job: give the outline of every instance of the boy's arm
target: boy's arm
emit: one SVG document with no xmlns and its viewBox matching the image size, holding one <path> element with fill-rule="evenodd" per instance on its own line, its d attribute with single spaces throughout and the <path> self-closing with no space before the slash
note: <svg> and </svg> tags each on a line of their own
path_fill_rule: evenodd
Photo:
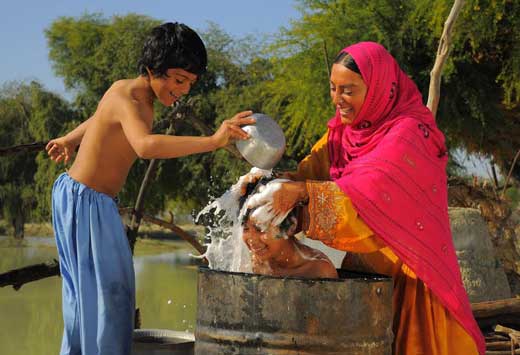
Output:
<svg viewBox="0 0 520 355">
<path fill-rule="evenodd" d="M 60 162 L 62 159 L 66 163 L 68 162 L 74 153 L 77 147 L 80 143 L 92 119 L 92 116 L 79 125 L 74 129 L 64 136 L 54 139 L 48 142 L 46 146 L 46 149 L 50 158 L 56 162 Z"/>
<path fill-rule="evenodd" d="M 239 113 L 232 118 L 224 121 L 215 134 L 209 137 L 179 136 L 175 136 L 155 134 L 150 134 L 150 129 L 148 125 L 141 117 L 137 108 L 131 103 L 126 103 L 123 108 L 120 120 L 124 133 L 133 149 L 140 158 L 147 159 L 163 159 L 180 157 L 198 153 L 208 152 L 228 145 L 232 139 L 246 139 L 250 136 L 239 127 L 242 125 L 255 123 L 255 119 L 249 116 L 253 113 L 250 111 L 246 111 Z"/>
</svg>

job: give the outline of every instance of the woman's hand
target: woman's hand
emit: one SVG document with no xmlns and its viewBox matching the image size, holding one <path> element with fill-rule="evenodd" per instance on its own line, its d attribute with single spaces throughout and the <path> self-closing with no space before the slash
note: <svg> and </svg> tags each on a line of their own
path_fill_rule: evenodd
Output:
<svg viewBox="0 0 520 355">
<path fill-rule="evenodd" d="M 245 175 L 241 181 L 240 182 L 240 196 L 249 195 L 250 191 L 247 190 L 252 188 L 250 186 L 254 188 L 258 183 L 258 181 L 264 177 L 269 176 L 265 174 L 267 173 L 257 170 L 259 171 L 253 171 Z"/>
<path fill-rule="evenodd" d="M 218 130 L 211 137 L 213 141 L 216 148 L 221 148 L 230 144 L 234 140 L 240 139 L 244 140 L 250 138 L 249 134 L 240 128 L 241 126 L 256 123 L 255 119 L 251 116 L 253 112 L 251 111 L 244 111 L 237 114 L 230 119 L 224 120 Z"/>
<path fill-rule="evenodd" d="M 63 160 L 64 163 L 68 163 L 71 158 L 74 154 L 78 145 L 67 139 L 67 136 L 63 136 L 52 140 L 48 142 L 46 146 L 46 150 L 51 160 L 55 161 L 57 164 Z"/>
<path fill-rule="evenodd" d="M 247 208 L 256 210 L 250 216 L 255 222 L 263 227 L 262 229 L 266 228 L 270 225 L 279 225 L 287 216 L 290 211 L 300 202 L 308 200 L 308 195 L 305 182 L 293 182 L 285 180 L 274 180 L 265 186 L 263 190 L 250 198 Z"/>
</svg>

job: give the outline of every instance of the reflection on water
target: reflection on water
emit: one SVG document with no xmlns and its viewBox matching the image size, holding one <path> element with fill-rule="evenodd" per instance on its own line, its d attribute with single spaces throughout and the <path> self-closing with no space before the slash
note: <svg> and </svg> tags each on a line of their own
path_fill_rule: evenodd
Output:
<svg viewBox="0 0 520 355">
<path fill-rule="evenodd" d="M 53 277 L 24 285 L 18 292 L 9 287 L 0 288 L 0 355 L 27 355 L 58 354 L 60 345 L 63 325 L 61 311 L 61 278 Z M 196 305 L 196 267 L 189 265 L 190 258 L 188 250 L 160 254 L 134 257 L 137 293 L 137 305 L 141 311 L 142 328 L 162 328 L 194 332 Z M 48 261 L 57 257 L 54 238 L 26 238 L 21 244 L 0 236 L 0 273 L 16 268 Z"/>
</svg>

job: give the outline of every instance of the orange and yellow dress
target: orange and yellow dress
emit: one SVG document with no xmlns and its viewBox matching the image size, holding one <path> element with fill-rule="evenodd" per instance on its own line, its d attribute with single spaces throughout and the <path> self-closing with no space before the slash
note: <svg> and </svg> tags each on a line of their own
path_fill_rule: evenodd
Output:
<svg viewBox="0 0 520 355">
<path fill-rule="evenodd" d="M 310 225 L 305 234 L 309 237 L 320 241 L 333 248 L 348 252 L 343 265 L 349 266 L 349 255 L 355 255 L 354 260 L 357 267 L 361 264 L 364 270 L 391 276 L 393 280 L 393 310 L 394 354 L 403 355 L 435 355 L 440 354 L 469 355 L 478 354 L 477 347 L 473 339 L 451 315 L 424 283 L 372 231 L 359 216 L 349 198 L 329 177 L 329 161 L 327 145 L 327 133 L 314 146 L 310 155 L 301 161 L 296 172 L 290 174 L 292 179 L 306 182 L 309 198 Z"/>
</svg>

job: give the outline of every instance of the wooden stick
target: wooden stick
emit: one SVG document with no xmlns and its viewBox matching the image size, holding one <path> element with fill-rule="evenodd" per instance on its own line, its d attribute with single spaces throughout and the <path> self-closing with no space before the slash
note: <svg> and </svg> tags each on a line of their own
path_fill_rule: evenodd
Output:
<svg viewBox="0 0 520 355">
<path fill-rule="evenodd" d="M 504 340 L 506 341 L 492 342 L 486 342 L 486 350 L 506 350 L 510 349 L 511 345 L 511 341 L 509 340 Z"/>
<path fill-rule="evenodd" d="M 39 151 L 44 149 L 47 143 L 48 142 L 35 142 L 33 143 L 25 144 L 14 146 L 0 148 L 0 156 L 10 155 L 13 154 L 21 152 L 28 152 Z"/>
<path fill-rule="evenodd" d="M 323 40 L 323 44 L 324 56 L 327 70 L 329 79 L 331 74 L 331 69 L 328 56 L 328 51 L 327 47 L 326 42 L 327 41 Z"/>
<path fill-rule="evenodd" d="M 509 350 L 494 350 L 486 351 L 485 355 L 520 355 L 520 349 L 519 351 L 518 349 L 513 351 Z"/>
<path fill-rule="evenodd" d="M 427 106 L 432 113 L 434 118 L 436 117 L 440 96 L 441 75 L 445 62 L 448 57 L 451 45 L 452 29 L 464 3 L 464 0 L 455 0 L 449 15 L 444 25 L 443 32 L 440 39 L 437 54 L 433 68 L 430 74 L 430 82 Z"/>
<path fill-rule="evenodd" d="M 140 217 L 145 221 L 162 227 L 171 230 L 182 238 L 195 248 L 201 255 L 205 253 L 206 248 L 197 241 L 195 237 L 185 231 L 173 223 L 156 218 L 146 214 L 144 214 Z M 119 212 L 122 214 L 133 214 L 134 209 L 130 207 L 124 208 L 119 208 Z M 173 214 L 170 213 L 172 217 L 173 221 Z"/>
<path fill-rule="evenodd" d="M 495 332 L 498 333 L 506 334 L 509 336 L 513 335 L 514 336 L 520 336 L 520 331 L 507 327 L 500 325 L 496 325 L 494 329 Z"/>
<path fill-rule="evenodd" d="M 171 230 L 194 247 L 201 255 L 205 253 L 206 248 L 199 243 L 196 238 L 191 235 L 179 227 L 174 224 L 168 222 L 148 215 L 142 215 L 142 219 L 147 222 L 152 223 Z"/>
<path fill-rule="evenodd" d="M 11 270 L 0 275 L 0 287 L 11 286 L 16 290 L 19 290 L 24 284 L 53 276 L 60 276 L 59 264 L 57 260 L 53 259 L 51 262 L 44 263 L 28 266 L 18 269 Z"/>
<path fill-rule="evenodd" d="M 501 196 L 503 198 L 504 198 L 506 189 L 508 185 L 512 172 L 520 155 L 520 150 L 518 150 L 512 163 L 512 165 L 508 173 L 508 175 L 505 181 Z"/>
</svg>

